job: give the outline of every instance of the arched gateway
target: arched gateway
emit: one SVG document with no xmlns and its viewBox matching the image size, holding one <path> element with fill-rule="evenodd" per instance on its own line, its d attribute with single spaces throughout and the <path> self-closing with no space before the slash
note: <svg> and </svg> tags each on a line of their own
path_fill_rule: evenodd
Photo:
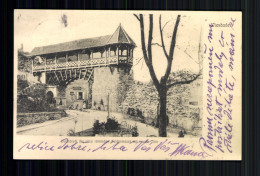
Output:
<svg viewBox="0 0 260 176">
<path fill-rule="evenodd" d="M 108 103 L 112 111 L 118 111 L 120 105 L 124 98 L 124 93 L 127 88 L 133 81 L 132 74 L 129 73 L 133 63 L 133 51 L 136 45 L 120 24 L 115 32 L 111 35 L 104 36 L 79 40 L 41 47 L 35 47 L 29 55 L 32 59 L 32 71 L 41 83 L 47 84 L 47 91 L 50 90 L 55 93 L 53 94 L 56 101 L 60 105 L 67 107 L 71 107 L 72 106 L 80 108 L 85 107 L 92 107 L 106 110 Z M 108 100 L 108 93 L 109 95 L 109 103 Z"/>
</svg>

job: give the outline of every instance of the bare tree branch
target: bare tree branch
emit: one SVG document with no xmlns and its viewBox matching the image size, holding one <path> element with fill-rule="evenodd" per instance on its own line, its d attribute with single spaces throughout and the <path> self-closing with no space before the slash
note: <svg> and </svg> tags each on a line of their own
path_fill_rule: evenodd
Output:
<svg viewBox="0 0 260 176">
<path fill-rule="evenodd" d="M 143 63 L 144 63 L 143 61 L 141 65 L 141 71 L 143 67 Z"/>
<path fill-rule="evenodd" d="M 186 50 L 187 49 L 183 50 L 178 46 L 176 44 L 177 49 L 178 49 L 183 52 L 191 59 L 197 64 L 199 64 L 199 62 L 195 61 L 193 57 L 189 54 L 188 54 Z"/>
<path fill-rule="evenodd" d="M 173 57 L 174 50 L 176 42 L 176 38 L 178 26 L 180 21 L 180 15 L 178 15 L 175 25 L 174 30 L 172 36 L 171 44 L 169 54 L 169 58 L 172 59 Z"/>
<path fill-rule="evenodd" d="M 143 14 L 140 14 L 140 21 L 141 37 L 142 51 L 143 53 L 145 62 L 148 68 L 152 79 L 154 83 L 156 88 L 159 89 L 160 85 L 155 73 L 152 63 L 152 58 L 149 58 L 151 55 L 152 54 L 151 47 L 153 27 L 153 23 L 152 25 L 151 22 L 153 19 L 152 15 L 150 15 L 150 19 L 149 36 L 148 43 L 150 43 L 150 46 L 148 51 L 149 57 L 148 57 L 145 45 L 145 41 L 144 28 Z"/>
<path fill-rule="evenodd" d="M 133 65 L 133 67 L 139 64 L 139 63 L 143 58 L 142 56 L 141 59 L 140 57 L 135 65 Z"/>
<path fill-rule="evenodd" d="M 163 34 L 161 24 L 161 14 L 159 17 L 159 27 L 161 39 L 162 47 L 165 55 L 168 61 L 168 57 L 169 57 L 167 53 L 165 48 Z"/>
<path fill-rule="evenodd" d="M 136 20 L 140 21 L 140 19 L 137 14 L 132 14 L 138 19 Z"/>
<path fill-rule="evenodd" d="M 142 49 L 144 57 L 144 59 L 148 61 L 149 60 L 147 54 L 145 43 L 144 27 L 143 15 L 144 14 L 140 14 L 140 18 L 138 19 L 140 19 L 140 23 L 141 35 L 141 41 Z"/>
<path fill-rule="evenodd" d="M 166 82 L 168 78 L 171 71 L 172 63 L 173 59 L 173 55 L 176 42 L 176 38 L 178 26 L 180 21 L 180 16 L 179 14 L 176 20 L 175 26 L 173 31 L 171 43 L 168 59 L 166 60 L 168 60 L 167 67 L 164 77 L 164 78 L 163 80 L 162 78 L 163 84 L 166 84 Z"/>
<path fill-rule="evenodd" d="M 149 16 L 149 24 L 150 22 L 149 26 L 149 30 L 148 43 L 148 49 L 147 47 L 148 53 L 148 57 L 152 65 L 152 50 L 151 52 L 152 48 L 151 45 L 153 37 L 153 16 L 151 13 Z"/>
<path fill-rule="evenodd" d="M 163 46 L 158 43 L 153 43 L 150 45 L 156 45 L 161 47 Z"/>
<path fill-rule="evenodd" d="M 186 50 L 187 49 L 183 50 L 177 45 L 174 46 L 178 48 L 176 49 L 178 49 L 183 52 L 185 53 L 183 54 L 185 54 L 190 58 L 196 63 L 199 64 L 200 62 L 195 61 L 190 54 L 188 54 Z M 153 43 L 150 45 L 156 45 L 160 47 L 164 47 L 160 44 L 158 43 Z"/>
<path fill-rule="evenodd" d="M 184 81 L 178 81 L 171 84 L 168 84 L 167 86 L 167 90 L 172 87 L 178 85 L 189 84 L 196 80 L 197 78 L 198 80 L 198 78 L 201 74 L 200 73 L 196 75 L 196 76 L 189 80 L 186 79 L 188 78 L 183 77 Z"/>
<path fill-rule="evenodd" d="M 166 26 L 171 20 L 170 20 L 166 22 L 162 28 L 162 32 Z"/>
</svg>

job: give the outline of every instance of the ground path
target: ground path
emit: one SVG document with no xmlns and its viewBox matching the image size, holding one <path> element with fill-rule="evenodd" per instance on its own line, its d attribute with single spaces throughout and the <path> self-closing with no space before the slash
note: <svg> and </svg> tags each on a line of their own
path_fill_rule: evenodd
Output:
<svg viewBox="0 0 260 176">
<path fill-rule="evenodd" d="M 95 120 L 99 120 L 99 122 L 105 122 L 107 117 L 107 112 L 103 111 L 97 111 L 91 110 L 85 111 L 71 110 L 67 110 L 68 117 L 62 119 L 44 122 L 45 123 L 29 125 L 22 127 L 17 128 L 18 134 L 31 135 L 36 135 L 59 136 L 67 136 L 69 130 L 75 128 L 75 132 L 79 132 L 93 127 L 93 122 L 94 124 Z M 158 136 L 158 129 L 140 122 L 129 119 L 129 116 L 124 114 L 118 113 L 111 113 L 111 116 L 114 116 L 118 121 L 120 123 L 124 121 L 128 124 L 132 126 L 137 126 L 138 128 L 139 137 L 146 137 L 150 135 Z M 168 136 L 171 137 L 178 137 L 178 133 L 169 133 L 168 131 Z M 76 125 L 75 123 L 76 120 Z"/>
</svg>

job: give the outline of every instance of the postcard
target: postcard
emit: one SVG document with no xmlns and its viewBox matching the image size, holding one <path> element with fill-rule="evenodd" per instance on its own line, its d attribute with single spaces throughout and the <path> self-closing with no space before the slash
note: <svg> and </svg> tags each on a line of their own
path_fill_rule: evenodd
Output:
<svg viewBox="0 0 260 176">
<path fill-rule="evenodd" d="M 13 159 L 84 159 L 89 160 L 96 159 L 105 160 L 109 159 L 148 160 L 241 160 L 242 148 L 242 12 L 202 11 L 136 11 L 80 10 L 29 10 L 15 9 L 14 14 L 14 90 Z"/>
</svg>

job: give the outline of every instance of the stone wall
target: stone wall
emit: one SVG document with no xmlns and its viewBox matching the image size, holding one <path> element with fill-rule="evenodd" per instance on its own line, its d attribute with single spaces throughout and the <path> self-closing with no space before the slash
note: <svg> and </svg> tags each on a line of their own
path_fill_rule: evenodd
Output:
<svg viewBox="0 0 260 176">
<path fill-rule="evenodd" d="M 157 115 L 158 97 L 157 91 L 153 85 L 146 84 L 139 82 L 135 82 L 128 90 L 126 94 L 126 97 L 124 101 L 121 105 L 121 108 L 123 113 L 127 113 L 128 109 L 128 108 L 132 108 L 141 110 L 144 117 L 149 117 L 155 119 Z"/>
<path fill-rule="evenodd" d="M 49 120 L 57 120 L 63 117 L 66 117 L 67 115 L 65 111 L 61 111 L 57 112 L 47 112 L 29 113 L 18 113 L 17 116 L 17 127 L 19 127 L 32 124 L 38 123 L 42 123 Z"/>
<path fill-rule="evenodd" d="M 201 127 L 202 109 L 202 79 L 199 79 L 188 85 L 180 85 L 173 87 L 168 90 L 167 97 L 167 114 L 169 118 L 169 126 L 176 127 L 180 127 L 190 131 L 197 127 Z M 153 84 L 145 84 L 140 82 L 136 82 L 127 90 L 126 97 L 124 101 L 120 106 L 123 112 L 127 114 L 128 108 L 139 109 L 142 113 L 146 120 L 154 119 L 155 123 L 157 116 L 157 110 L 159 101 L 158 97 L 158 93 Z"/>
<path fill-rule="evenodd" d="M 94 82 L 92 88 L 92 106 L 99 109 L 103 110 L 107 110 L 108 104 L 108 93 L 109 95 L 109 106 L 111 111 L 117 111 L 117 112 L 121 111 L 120 106 L 124 99 L 129 86 L 132 84 L 133 80 L 133 76 L 130 72 L 129 74 L 129 69 L 126 67 L 120 66 L 119 68 L 115 66 L 113 67 L 95 67 L 94 70 Z"/>
</svg>

